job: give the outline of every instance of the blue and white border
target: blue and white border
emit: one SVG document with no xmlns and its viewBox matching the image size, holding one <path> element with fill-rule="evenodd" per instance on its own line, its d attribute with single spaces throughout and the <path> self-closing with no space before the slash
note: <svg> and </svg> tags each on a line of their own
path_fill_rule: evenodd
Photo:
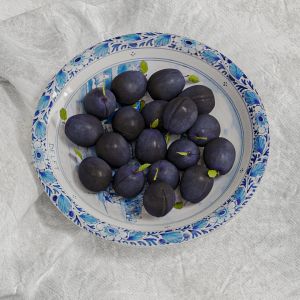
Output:
<svg viewBox="0 0 300 300">
<path fill-rule="evenodd" d="M 95 45 L 75 57 L 58 72 L 51 80 L 40 98 L 33 118 L 32 133 L 33 157 L 37 173 L 44 189 L 56 207 L 68 218 L 79 226 L 100 237 L 125 244 L 139 246 L 152 246 L 178 243 L 199 237 L 219 227 L 241 210 L 253 195 L 264 173 L 269 155 L 270 140 L 268 120 L 262 102 L 251 82 L 247 77 L 232 61 L 216 50 L 194 40 L 170 34 L 146 32 L 125 35 L 112 38 Z M 253 137 L 253 151 L 244 177 L 233 195 L 220 207 L 210 215 L 192 224 L 172 230 L 159 231 L 153 232 L 136 231 L 114 226 L 104 222 L 87 213 L 72 200 L 64 191 L 53 174 L 47 154 L 47 140 L 46 131 L 49 114 L 61 91 L 67 83 L 83 69 L 92 63 L 110 54 L 137 48 L 162 48 L 180 52 L 184 52 L 197 57 L 223 74 L 235 88 L 245 103 L 252 123 Z"/>
</svg>

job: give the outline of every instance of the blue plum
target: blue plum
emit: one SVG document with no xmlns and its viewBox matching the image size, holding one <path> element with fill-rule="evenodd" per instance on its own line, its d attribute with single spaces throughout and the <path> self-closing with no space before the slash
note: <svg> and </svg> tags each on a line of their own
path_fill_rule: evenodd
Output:
<svg viewBox="0 0 300 300">
<path fill-rule="evenodd" d="M 208 142 L 204 148 L 203 156 L 205 164 L 209 169 L 218 171 L 220 175 L 224 175 L 230 171 L 234 163 L 236 154 L 235 148 L 231 142 L 225 138 L 219 137 Z"/>
<path fill-rule="evenodd" d="M 126 140 L 118 133 L 112 132 L 108 132 L 110 133 L 105 133 L 101 136 L 96 145 L 96 151 L 97 155 L 108 163 L 112 167 L 118 168 L 125 164 L 129 161 L 131 157 L 131 153 L 130 146 Z"/>
<path fill-rule="evenodd" d="M 184 199 L 193 203 L 197 203 L 204 199 L 208 195 L 212 188 L 214 183 L 214 179 L 207 176 L 208 171 L 206 167 L 200 166 L 194 166 L 187 169 L 183 174 L 180 185 L 180 190 L 181 194 Z"/>
<path fill-rule="evenodd" d="M 143 203 L 145 210 L 151 215 L 157 217 L 161 217 L 167 215 L 173 207 L 175 203 L 175 193 L 171 186 L 164 182 L 151 183 L 144 194 Z"/>
<path fill-rule="evenodd" d="M 177 97 L 170 101 L 166 106 L 164 110 L 163 117 L 163 125 L 165 129 L 171 133 L 177 134 L 181 134 L 188 130 L 193 125 L 196 120 L 198 115 L 197 108 L 196 104 L 189 98 L 185 97 Z"/>
<path fill-rule="evenodd" d="M 174 164 L 177 168 L 182 170 L 197 164 L 200 158 L 200 151 L 196 144 L 189 140 L 185 138 L 181 138 L 173 142 L 168 149 L 167 154 L 167 159 Z"/>
<path fill-rule="evenodd" d="M 158 126 L 155 128 L 160 129 L 164 128 L 163 127 L 163 112 L 165 107 L 168 102 L 163 100 L 157 100 L 146 104 L 142 111 L 142 114 L 144 118 L 146 126 L 149 127 L 150 127 L 154 120 L 155 121 L 157 118 L 158 122 Z"/>
<path fill-rule="evenodd" d="M 152 74 L 148 81 L 147 89 L 151 97 L 156 100 L 164 100 L 168 101 L 172 99 L 178 95 L 183 89 L 185 85 L 185 78 L 179 70 L 175 69 L 162 69 Z"/>
<path fill-rule="evenodd" d="M 197 105 L 198 113 L 201 114 L 207 114 L 211 112 L 215 106 L 215 99 L 212 91 L 208 87 L 201 85 L 195 85 L 190 87 L 189 87 L 183 91 L 180 95 L 180 96 L 184 97 L 188 97 L 192 99 L 195 103 Z"/>
<path fill-rule="evenodd" d="M 145 95 L 147 87 L 147 80 L 143 73 L 139 71 L 127 71 L 118 75 L 113 79 L 111 87 L 112 91 L 115 95 L 119 103 L 125 105 L 130 105 L 141 99 Z"/>
<path fill-rule="evenodd" d="M 141 162 L 153 163 L 159 160 L 164 159 L 165 155 L 166 155 L 167 147 L 164 137 L 159 130 L 155 129 L 144 129 L 139 136 L 136 143 L 135 152 L 136 158 Z"/>
<path fill-rule="evenodd" d="M 160 160 L 151 165 L 149 169 L 148 176 L 148 181 L 149 183 L 160 182 L 164 182 L 168 184 L 174 189 L 177 187 L 179 180 L 179 173 L 176 167 L 170 162 L 166 160 Z"/>
<path fill-rule="evenodd" d="M 140 133 L 144 128 L 145 127 L 145 123 L 143 117 L 140 112 L 130 106 L 126 106 L 121 108 L 120 108 L 115 115 L 112 122 L 112 126 L 114 130 L 118 132 L 129 141 L 131 141 L 135 140 Z"/>
<path fill-rule="evenodd" d="M 74 143 L 80 146 L 89 147 L 95 145 L 97 141 L 104 132 L 102 124 L 100 120 L 94 116 L 87 114 L 78 114 L 73 116 L 68 119 L 65 125 L 65 133 L 68 138 Z"/>
<path fill-rule="evenodd" d="M 99 88 L 95 88 L 97 89 L 94 89 L 85 96 L 83 100 L 84 108 L 86 112 L 93 115 L 97 117 L 101 120 L 105 119 L 115 111 L 116 107 L 116 99 L 114 95 L 110 90 L 106 89 L 105 90 L 105 95 L 103 94 L 103 90 Z"/>
<path fill-rule="evenodd" d="M 214 117 L 208 114 L 202 114 L 200 115 L 199 115 L 196 121 L 190 129 L 189 128 L 188 135 L 189 139 L 191 140 L 199 146 L 204 146 L 208 142 L 213 139 L 219 137 L 221 129 L 218 120 Z"/>
<path fill-rule="evenodd" d="M 145 182 L 144 172 L 142 171 L 138 171 L 139 165 L 137 162 L 135 163 L 129 163 L 119 168 L 114 176 L 113 187 L 117 194 L 123 197 L 128 198 L 134 197 L 139 194 L 142 190 L 144 186 Z"/>
<path fill-rule="evenodd" d="M 80 163 L 78 171 L 79 173 L 79 178 L 84 187 L 91 191 L 95 192 L 99 192 L 105 190 L 111 181 L 112 179 L 112 171 L 109 165 L 103 160 L 97 157 L 87 157 Z"/>
</svg>

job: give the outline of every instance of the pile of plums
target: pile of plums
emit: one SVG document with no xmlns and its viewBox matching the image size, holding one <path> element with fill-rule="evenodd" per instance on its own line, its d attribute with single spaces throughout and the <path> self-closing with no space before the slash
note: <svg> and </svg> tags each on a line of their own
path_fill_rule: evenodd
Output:
<svg viewBox="0 0 300 300">
<path fill-rule="evenodd" d="M 85 114 L 74 115 L 68 119 L 65 125 L 65 132 L 67 137 L 76 144 L 85 147 L 95 146 L 97 157 L 88 157 L 82 160 L 79 166 L 79 180 L 89 191 L 98 192 L 105 190 L 111 182 L 116 193 L 125 198 L 135 197 L 141 192 L 148 181 L 143 200 L 144 207 L 149 214 L 158 217 L 164 216 L 171 210 L 175 203 L 175 189 L 179 186 L 180 193 L 184 199 L 193 203 L 198 203 L 208 195 L 214 185 L 214 176 L 226 174 L 232 167 L 235 160 L 235 149 L 231 142 L 224 138 L 219 137 L 221 128 L 217 119 L 209 114 L 215 106 L 215 99 L 213 93 L 208 87 L 201 85 L 194 85 L 183 90 L 185 86 L 185 78 L 178 69 L 164 69 L 154 73 L 148 80 L 141 71 L 128 71 L 120 74 L 113 79 L 111 89 L 97 88 L 88 93 L 83 99 Z M 141 111 L 136 110 L 132 105 L 142 98 L 148 92 L 153 100 L 145 105 Z M 112 115 L 112 132 L 105 132 L 101 122 Z M 181 135 L 168 147 L 166 139 L 171 134 Z M 205 164 L 199 165 L 200 153 L 199 147 L 204 147 L 203 158 Z M 146 171 L 144 166 L 149 167 Z"/>
</svg>

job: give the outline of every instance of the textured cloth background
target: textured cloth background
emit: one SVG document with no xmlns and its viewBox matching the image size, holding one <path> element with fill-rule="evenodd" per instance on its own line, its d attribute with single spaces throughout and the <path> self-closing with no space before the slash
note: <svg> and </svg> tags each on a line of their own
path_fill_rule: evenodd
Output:
<svg viewBox="0 0 300 300">
<path fill-rule="evenodd" d="M 0 57 L 0 238 L 0 298 L 25 299 L 231 299 L 300 299 L 300 118 L 300 2 L 291 0 L 242 1 L 182 0 L 99 1 L 93 0 L 84 2 L 39 0 L 0 0 Z M 148 30 L 166 32 L 184 35 L 197 39 L 219 50 L 234 60 L 255 84 L 263 100 L 269 118 L 271 133 L 271 155 L 265 175 L 257 192 L 246 208 L 226 225 L 210 234 L 192 242 L 172 247 L 154 248 L 130 248 L 96 238 L 81 230 L 60 214 L 43 193 L 31 163 L 31 121 L 38 97 L 49 80 L 60 67 L 75 55 L 91 45 L 111 36 Z"/>
</svg>

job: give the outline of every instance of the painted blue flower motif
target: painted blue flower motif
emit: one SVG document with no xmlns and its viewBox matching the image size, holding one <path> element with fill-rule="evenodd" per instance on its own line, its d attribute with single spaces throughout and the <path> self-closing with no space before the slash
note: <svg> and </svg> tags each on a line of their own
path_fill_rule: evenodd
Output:
<svg viewBox="0 0 300 300">
<path fill-rule="evenodd" d="M 73 66 L 78 66 L 82 64 L 84 62 L 85 58 L 83 55 L 78 55 L 74 57 L 70 62 Z"/>
<path fill-rule="evenodd" d="M 182 241 L 183 240 L 183 236 L 182 232 L 178 231 L 169 231 L 171 232 L 167 232 L 161 233 L 161 235 L 163 239 L 166 243 L 178 243 Z"/>
<path fill-rule="evenodd" d="M 229 70 L 233 77 L 234 77 L 239 80 L 243 75 L 243 72 L 233 63 L 231 63 L 229 67 Z"/>
<path fill-rule="evenodd" d="M 41 121 L 37 121 L 35 124 L 35 128 L 34 132 L 36 137 L 39 139 L 43 139 L 45 137 L 46 133 L 46 127 L 45 123 Z"/>
<path fill-rule="evenodd" d="M 262 154 L 265 148 L 266 142 L 266 138 L 263 136 L 260 135 L 256 137 L 254 143 L 254 151 L 258 152 Z"/>
<path fill-rule="evenodd" d="M 234 195 L 237 206 L 238 205 L 244 204 L 243 203 L 245 200 L 245 189 L 243 187 L 239 187 L 236 191 Z"/>
<path fill-rule="evenodd" d="M 213 52 L 209 50 L 206 50 L 202 52 L 202 56 L 206 61 L 210 63 L 214 63 L 220 59 L 218 55 L 217 55 Z"/>
<path fill-rule="evenodd" d="M 267 123 L 267 119 L 265 113 L 261 111 L 259 111 L 258 113 L 257 111 L 255 118 L 256 122 L 260 127 L 264 127 Z"/>
<path fill-rule="evenodd" d="M 108 54 L 109 50 L 109 48 L 108 43 L 101 43 L 101 44 L 95 47 L 93 51 L 94 51 L 94 55 L 97 57 L 102 57 Z"/>
<path fill-rule="evenodd" d="M 134 232 L 129 232 L 128 239 L 128 240 L 133 241 L 140 240 L 145 234 L 144 232 L 138 231 L 132 231 Z"/>
<path fill-rule="evenodd" d="M 265 164 L 261 162 L 257 163 L 252 167 L 252 168 L 250 172 L 250 176 L 256 177 L 259 176 L 263 175 L 263 174 L 265 170 Z"/>
<path fill-rule="evenodd" d="M 41 179 L 44 183 L 49 184 L 54 183 L 56 181 L 55 177 L 54 177 L 52 172 L 48 170 L 44 171 L 40 171 L 39 174 Z"/>
<path fill-rule="evenodd" d="M 154 44 L 157 47 L 161 47 L 165 46 L 170 43 L 171 39 L 171 35 L 168 35 L 164 34 L 159 36 L 155 39 Z"/>
<path fill-rule="evenodd" d="M 248 105 L 254 105 L 259 104 L 259 101 L 256 94 L 252 91 L 249 91 L 249 90 L 245 92 L 244 95 L 245 100 Z"/>
<path fill-rule="evenodd" d="M 215 212 L 216 217 L 219 219 L 219 222 L 222 222 L 228 219 L 229 217 L 229 213 L 226 207 L 222 207 L 218 209 Z"/>
<path fill-rule="evenodd" d="M 124 35 L 121 37 L 121 41 L 122 40 L 126 42 L 139 40 L 141 39 L 139 35 L 137 34 L 126 34 L 128 35 Z"/>
<path fill-rule="evenodd" d="M 108 225 L 109 226 L 104 227 L 103 231 L 104 235 L 108 238 L 113 238 L 118 235 L 119 231 L 117 228 L 113 227 Z"/>
<path fill-rule="evenodd" d="M 192 48 L 196 46 L 196 42 L 193 40 L 187 38 L 183 38 L 185 39 L 182 39 L 182 43 L 184 47 L 188 48 Z"/>
<path fill-rule="evenodd" d="M 36 148 L 38 149 L 35 149 L 33 154 L 35 162 L 40 162 L 44 160 L 45 156 L 43 150 L 40 148 Z"/>
<path fill-rule="evenodd" d="M 57 205 L 60 210 L 65 214 L 67 215 L 71 209 L 71 205 L 70 201 L 67 197 L 62 194 L 58 197 L 57 201 Z"/>
<path fill-rule="evenodd" d="M 62 70 L 60 70 L 56 75 L 55 77 L 57 85 L 60 88 L 62 88 L 65 84 L 67 80 L 67 73 Z"/>
<path fill-rule="evenodd" d="M 87 213 L 83 214 L 82 215 L 81 213 L 80 218 L 83 219 L 86 223 L 95 224 L 99 221 L 96 218 Z"/>
<path fill-rule="evenodd" d="M 37 110 L 41 111 L 46 108 L 49 102 L 50 96 L 46 95 L 43 95 L 39 100 L 37 108 Z"/>
<path fill-rule="evenodd" d="M 192 225 L 193 230 L 198 230 L 203 228 L 207 225 L 208 221 L 205 219 L 203 219 L 197 222 Z"/>
</svg>

